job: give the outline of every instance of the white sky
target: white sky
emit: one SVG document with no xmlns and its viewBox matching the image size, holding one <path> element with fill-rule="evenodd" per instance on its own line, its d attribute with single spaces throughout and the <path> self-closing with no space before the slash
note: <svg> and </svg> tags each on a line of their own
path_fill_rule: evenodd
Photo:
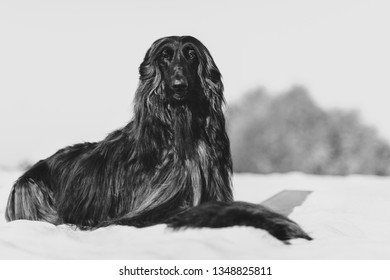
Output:
<svg viewBox="0 0 390 280">
<path fill-rule="evenodd" d="M 47 157 L 61 147 L 83 141 L 97 141 L 113 130 L 122 126 L 130 119 L 133 95 L 138 83 L 138 67 L 146 51 L 154 40 L 167 35 L 193 35 L 202 41 L 211 52 L 224 77 L 225 95 L 228 103 L 232 103 L 248 90 L 262 85 L 274 92 L 284 90 L 295 84 L 300 84 L 306 87 L 318 103 L 326 108 L 337 107 L 360 110 L 366 123 L 375 124 L 383 136 L 390 140 L 389 110 L 390 78 L 390 0 L 333 0 L 323 1 L 297 0 L 213 1 L 209 0 L 133 1 L 108 0 L 104 1 L 70 0 L 56 1 L 0 0 L 0 165 L 14 165 L 25 159 L 35 160 Z"/>
</svg>

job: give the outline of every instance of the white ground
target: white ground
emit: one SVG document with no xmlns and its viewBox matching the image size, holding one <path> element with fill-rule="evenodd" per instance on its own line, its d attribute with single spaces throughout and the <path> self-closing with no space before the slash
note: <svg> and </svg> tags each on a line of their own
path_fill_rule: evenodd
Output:
<svg viewBox="0 0 390 280">
<path fill-rule="evenodd" d="M 174 232 L 161 225 L 140 229 L 122 226 L 114 226 L 89 232 L 74 230 L 66 226 L 57 227 L 43 222 L 20 221 L 5 223 L 4 210 L 11 184 L 21 174 L 11 171 L 0 171 L 0 259 L 390 259 L 390 178 L 382 178 L 366 176 L 336 177 L 326 177 L 297 174 L 260 176 L 261 175 L 235 175 L 234 182 L 236 199 L 259 203 L 282 190 L 313 190 L 303 205 L 294 210 L 290 217 L 299 223 L 314 239 L 313 241 L 297 240 L 288 245 L 283 244 L 262 230 L 244 227 L 237 227 L 222 229 L 197 229 Z"/>
</svg>

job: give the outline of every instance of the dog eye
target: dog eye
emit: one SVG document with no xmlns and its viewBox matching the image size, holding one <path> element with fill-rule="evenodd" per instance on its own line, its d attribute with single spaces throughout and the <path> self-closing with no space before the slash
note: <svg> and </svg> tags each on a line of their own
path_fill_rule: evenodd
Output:
<svg viewBox="0 0 390 280">
<path fill-rule="evenodd" d="M 168 49 L 164 49 L 161 54 L 161 57 L 165 59 L 170 59 L 171 55 L 170 51 Z"/>
<path fill-rule="evenodd" d="M 191 49 L 189 49 L 188 52 L 188 58 L 192 60 L 196 58 L 196 54 L 195 50 Z"/>
</svg>

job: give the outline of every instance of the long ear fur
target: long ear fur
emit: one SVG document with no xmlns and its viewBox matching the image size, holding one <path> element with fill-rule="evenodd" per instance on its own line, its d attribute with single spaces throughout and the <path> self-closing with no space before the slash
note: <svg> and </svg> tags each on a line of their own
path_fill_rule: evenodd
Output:
<svg viewBox="0 0 390 280">
<path fill-rule="evenodd" d="M 162 75 L 157 64 L 157 57 L 160 47 L 167 41 L 165 37 L 154 42 L 146 54 L 144 59 L 139 68 L 140 80 L 138 88 L 135 95 L 134 122 L 136 151 L 141 162 L 146 168 L 156 164 L 162 150 L 161 145 L 167 142 L 166 130 L 160 128 L 167 125 L 169 115 L 165 111 L 165 99 L 163 95 L 164 89 L 164 85 L 162 79 Z"/>
<path fill-rule="evenodd" d="M 223 93 L 224 89 L 222 81 L 222 76 L 211 55 L 207 48 L 199 41 L 194 38 L 192 39 L 196 42 L 198 58 L 200 56 L 198 72 L 206 99 L 209 103 L 207 107 L 209 108 L 209 117 L 207 120 L 206 129 L 211 139 L 220 147 L 223 154 L 217 156 L 223 161 L 221 162 L 226 162 L 227 171 L 232 171 L 232 165 L 231 161 L 229 140 L 225 128 L 225 120 L 223 112 L 223 106 L 225 102 Z"/>
<path fill-rule="evenodd" d="M 207 108 L 206 128 L 207 140 L 210 146 L 217 148 L 211 150 L 208 156 L 213 163 L 210 178 L 215 181 L 210 185 L 219 186 L 230 186 L 225 188 L 220 188 L 216 187 L 203 193 L 213 197 L 217 197 L 223 201 L 230 201 L 233 199 L 231 189 L 231 181 L 232 165 L 229 139 L 226 132 L 225 125 L 225 120 L 223 112 L 223 106 L 225 102 L 223 94 L 224 89 L 222 81 L 222 76 L 211 55 L 207 48 L 199 41 L 193 37 L 189 37 L 190 42 L 195 46 L 199 61 L 198 75 L 201 82 L 205 99 L 208 104 L 203 107 Z"/>
</svg>

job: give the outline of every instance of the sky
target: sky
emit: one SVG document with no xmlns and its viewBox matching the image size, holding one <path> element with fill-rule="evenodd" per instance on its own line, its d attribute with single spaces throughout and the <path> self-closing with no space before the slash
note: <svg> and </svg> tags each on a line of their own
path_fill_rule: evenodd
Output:
<svg viewBox="0 0 390 280">
<path fill-rule="evenodd" d="M 86 141 L 99 141 L 112 131 L 123 126 L 131 119 L 133 96 L 138 84 L 138 67 L 151 43 L 161 37 L 171 35 L 192 35 L 202 41 L 210 51 L 223 75 L 227 104 L 234 104 L 249 90 L 263 86 L 275 95 L 295 85 L 303 85 L 321 107 L 329 108 L 357 109 L 365 123 L 376 126 L 381 136 L 390 141 L 389 109 L 390 81 L 390 1 L 335 0 L 321 1 L 299 0 L 262 0 L 218 1 L 204 0 L 192 1 L 176 0 L 160 1 L 156 0 L 128 1 L 111 0 L 99 1 L 77 0 L 58 1 L 0 0 L 0 166 L 14 166 L 26 160 L 33 161 L 45 158 L 64 146 Z"/>
</svg>

